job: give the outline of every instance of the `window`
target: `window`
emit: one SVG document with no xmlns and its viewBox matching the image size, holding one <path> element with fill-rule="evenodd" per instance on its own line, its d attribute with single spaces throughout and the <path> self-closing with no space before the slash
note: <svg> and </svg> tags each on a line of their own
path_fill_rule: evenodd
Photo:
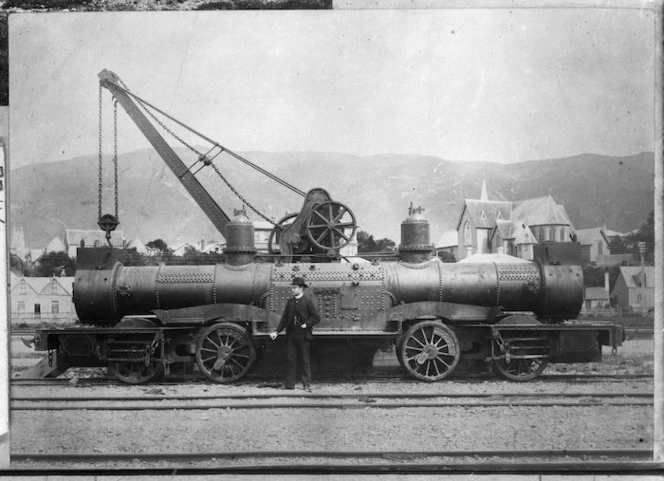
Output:
<svg viewBox="0 0 664 481">
<path fill-rule="evenodd" d="M 54 300 L 52 301 L 51 302 L 51 313 L 55 314 L 59 314 L 59 301 L 55 300 Z"/>
<path fill-rule="evenodd" d="M 601 240 L 597 242 L 599 243 L 598 244 L 597 247 L 598 255 L 603 255 L 603 244 Z"/>
<path fill-rule="evenodd" d="M 57 282 L 58 281 L 52 280 L 51 283 L 51 294 L 56 294 L 58 293 Z"/>
<path fill-rule="evenodd" d="M 550 227 L 549 230 L 549 239 L 547 240 L 554 241 L 556 240 L 556 236 L 555 227 Z"/>
<path fill-rule="evenodd" d="M 37 318 L 38 317 L 41 315 L 41 305 L 37 303 L 38 304 L 34 304 L 34 314 Z"/>
<path fill-rule="evenodd" d="M 566 240 L 565 229 L 563 226 L 560 230 L 559 237 L 560 242 L 565 242 Z"/>
<path fill-rule="evenodd" d="M 25 280 L 21 280 L 20 283 L 20 294 L 26 294 L 27 292 L 27 283 Z"/>
<path fill-rule="evenodd" d="M 25 302 L 23 301 L 18 301 L 17 304 L 17 312 L 20 313 L 24 313 L 25 311 Z"/>
<path fill-rule="evenodd" d="M 464 226 L 464 245 L 467 246 L 471 246 L 472 244 L 472 239 L 471 228 L 470 224 L 467 220 Z"/>
</svg>

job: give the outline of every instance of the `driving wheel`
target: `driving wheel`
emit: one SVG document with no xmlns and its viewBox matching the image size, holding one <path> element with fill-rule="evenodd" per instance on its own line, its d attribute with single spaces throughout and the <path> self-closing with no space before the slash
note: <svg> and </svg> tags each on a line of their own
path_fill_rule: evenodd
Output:
<svg viewBox="0 0 664 481">
<path fill-rule="evenodd" d="M 124 341 L 113 341 L 112 348 L 116 356 L 126 358 L 121 361 L 109 361 L 107 364 L 107 371 L 114 377 L 123 382 L 131 384 L 140 384 L 153 380 L 163 372 L 163 365 L 161 360 L 155 358 L 152 352 L 151 340 L 149 339 L 142 343 L 135 340 L 123 342 Z"/>
<path fill-rule="evenodd" d="M 506 379 L 514 381 L 529 381 L 539 376 L 544 370 L 548 364 L 548 360 L 543 358 L 535 359 L 529 359 L 513 358 L 508 361 L 504 359 L 494 361 L 494 366 L 499 375 Z"/>
<path fill-rule="evenodd" d="M 256 358 L 256 352 L 249 335 L 243 327 L 233 323 L 221 322 L 204 329 L 199 336 L 196 349 L 196 361 L 200 369 L 206 377 L 215 382 L 222 383 L 227 383 L 235 381 L 241 378 L 249 372 Z"/>
<path fill-rule="evenodd" d="M 312 243 L 317 247 L 326 250 L 337 250 L 347 245 L 354 236 L 356 228 L 356 223 L 354 215 L 348 207 L 338 202 L 332 201 L 328 201 L 316 205 L 312 210 L 307 220 L 306 225 L 307 234 Z"/>
<path fill-rule="evenodd" d="M 398 349 L 399 360 L 409 374 L 418 379 L 431 382 L 441 380 L 453 372 L 460 358 L 460 350 L 458 341 L 453 331 L 439 321 L 430 320 L 416 323 L 405 333 Z"/>
<path fill-rule="evenodd" d="M 157 325 L 148 319 L 124 319 L 117 324 L 117 328 L 138 330 L 129 338 L 122 336 L 109 340 L 107 347 L 107 355 L 109 359 L 107 363 L 107 372 L 119 380 L 129 384 L 140 384 L 153 380 L 163 373 L 164 367 L 161 359 L 156 356 L 159 351 L 158 336 L 156 332 L 140 332 L 140 329 L 154 329 Z"/>
</svg>

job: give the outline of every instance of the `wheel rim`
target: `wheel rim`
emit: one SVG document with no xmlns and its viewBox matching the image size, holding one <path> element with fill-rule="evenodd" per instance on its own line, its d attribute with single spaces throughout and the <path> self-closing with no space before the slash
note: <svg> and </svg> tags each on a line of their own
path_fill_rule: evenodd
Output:
<svg viewBox="0 0 664 481">
<path fill-rule="evenodd" d="M 512 359 L 508 362 L 502 360 L 496 361 L 494 365 L 500 375 L 507 379 L 515 381 L 529 381 L 539 376 L 544 370 L 548 363 L 548 359 Z"/>
<path fill-rule="evenodd" d="M 442 323 L 435 321 L 423 321 L 412 326 L 404 336 L 399 349 L 400 361 L 409 374 L 418 379 L 431 382 L 440 380 L 452 373 L 458 362 L 460 357 L 459 343 L 453 331 Z"/>
<path fill-rule="evenodd" d="M 163 372 L 163 366 L 160 360 L 151 357 L 148 366 L 142 358 L 135 361 L 125 361 L 109 362 L 107 365 L 107 371 L 116 378 L 126 383 L 133 384 L 138 384 L 147 382 L 155 378 Z M 134 343 L 126 345 L 126 349 L 132 351 L 133 353 L 142 357 L 144 352 L 149 348 L 149 344 Z"/>
<path fill-rule="evenodd" d="M 505 347 L 509 346 L 507 355 L 501 359 L 494 360 L 494 367 L 500 376 L 506 379 L 514 381 L 529 381 L 539 376 L 548 365 L 548 357 L 549 351 L 547 338 L 543 336 L 533 336 L 529 331 L 517 332 L 503 332 Z M 529 316 L 517 315 L 511 315 L 501 320 L 497 325 L 502 326 L 531 326 L 535 328 L 542 323 Z"/>
<path fill-rule="evenodd" d="M 356 229 L 356 223 L 354 215 L 350 209 L 343 204 L 332 201 L 322 203 L 314 208 L 309 217 L 307 224 L 307 234 L 314 245 L 323 249 L 339 249 L 345 246 L 351 241 Z"/>
<path fill-rule="evenodd" d="M 230 323 L 218 323 L 207 328 L 200 335 L 197 343 L 196 354 L 196 360 L 199 367 L 206 377 L 215 382 L 222 383 L 227 383 L 235 381 L 243 377 L 251 368 L 256 358 L 256 352 L 247 331 L 243 327 Z"/>
</svg>

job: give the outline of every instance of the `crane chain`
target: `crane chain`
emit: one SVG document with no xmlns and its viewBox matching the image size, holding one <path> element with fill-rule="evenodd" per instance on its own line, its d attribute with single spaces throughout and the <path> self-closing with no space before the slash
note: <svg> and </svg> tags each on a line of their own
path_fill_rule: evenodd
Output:
<svg viewBox="0 0 664 481">
<path fill-rule="evenodd" d="M 274 226 L 277 226 L 276 222 L 269 218 L 265 215 L 259 211 L 237 191 L 219 170 L 215 164 L 209 164 L 221 179 L 228 187 L 242 202 L 259 216 Z"/>
<path fill-rule="evenodd" d="M 113 117 L 114 127 L 114 199 L 115 215 L 107 214 L 102 214 L 103 200 L 103 103 L 102 86 L 100 82 L 99 87 L 98 128 L 98 141 L 99 145 L 98 149 L 98 220 L 97 224 L 105 231 L 105 237 L 110 246 L 111 244 L 111 232 L 114 231 L 119 223 L 119 206 L 118 183 L 118 167 L 117 126 L 117 100 L 115 100 Z"/>
<path fill-rule="evenodd" d="M 103 186 L 102 167 L 102 86 L 100 82 L 99 87 L 99 93 L 98 116 L 98 150 L 98 219 L 100 219 L 102 215 L 102 190 Z"/>
<path fill-rule="evenodd" d="M 117 124 L 117 103 L 118 105 L 117 98 L 114 102 L 114 186 L 115 216 L 117 221 L 119 222 L 119 213 L 118 176 L 118 147 Z"/>
<path fill-rule="evenodd" d="M 144 103 L 139 98 L 134 97 L 136 101 L 144 110 L 159 126 L 173 137 L 177 141 L 196 154 L 199 160 L 207 158 L 204 154 L 192 146 L 170 129 L 167 125 L 157 118 L 152 111 L 148 109 Z M 213 167 L 213 169 L 221 179 L 228 187 L 242 202 L 259 216 L 274 226 L 277 224 L 271 219 L 261 212 L 243 197 L 230 183 L 214 164 L 210 161 L 209 165 Z M 118 77 L 119 82 L 126 91 L 131 92 L 124 82 Z M 224 150 L 222 146 L 216 145 L 218 147 Z"/>
</svg>

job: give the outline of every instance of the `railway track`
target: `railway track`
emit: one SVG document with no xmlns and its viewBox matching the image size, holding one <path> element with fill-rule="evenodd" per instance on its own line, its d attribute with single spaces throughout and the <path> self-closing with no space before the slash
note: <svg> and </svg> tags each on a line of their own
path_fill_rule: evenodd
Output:
<svg viewBox="0 0 664 481">
<path fill-rule="evenodd" d="M 582 383 L 616 381 L 641 381 L 645 382 L 653 380 L 653 374 L 543 374 L 532 382 L 554 383 L 552 382 Z M 10 380 L 12 386 L 66 385 L 73 384 L 82 386 L 105 385 L 115 385 L 124 386 L 128 385 L 111 377 L 75 377 L 39 378 L 27 378 L 17 377 Z M 332 376 L 318 377 L 321 382 L 332 384 L 353 382 L 392 383 L 404 383 L 421 384 L 421 381 L 405 377 L 399 369 L 390 373 L 361 375 L 349 378 L 341 376 L 336 377 Z M 179 385 L 184 384 L 202 384 L 213 385 L 202 377 L 186 378 L 173 377 L 165 381 L 153 382 L 146 385 L 151 387 Z M 444 382 L 466 383 L 471 384 L 493 380 L 503 382 L 508 382 L 489 375 L 478 375 L 461 378 L 453 378 Z M 251 379 L 235 383 L 236 386 L 253 385 L 260 387 L 270 387 L 274 382 L 275 377 L 252 377 Z"/>
<path fill-rule="evenodd" d="M 132 410 L 174 410 L 240 409 L 245 410 L 268 409 L 364 409 L 368 408 L 383 409 L 447 407 L 461 407 L 540 406 L 651 406 L 653 402 L 653 392 L 608 393 L 604 392 L 559 393 L 457 393 L 453 394 L 405 393 L 322 394 L 302 393 L 211 395 L 171 395 L 159 394 L 128 396 L 50 396 L 44 397 L 12 396 L 10 408 L 14 411 L 43 410 L 100 410 L 105 411 Z"/>
<path fill-rule="evenodd" d="M 50 474 L 59 471 L 58 462 L 65 466 L 59 469 L 71 470 L 74 465 L 78 474 L 83 474 L 82 467 L 93 466 L 96 474 L 107 465 L 116 474 L 123 464 L 130 466 L 133 471 L 149 470 L 151 474 L 173 474 L 175 468 L 179 474 L 186 474 L 189 470 L 212 469 L 214 473 L 275 474 L 316 473 L 320 474 L 365 473 L 472 473 L 485 472 L 534 473 L 566 473 L 578 471 L 581 466 L 585 474 L 619 472 L 626 473 L 642 473 L 655 472 L 662 466 L 652 461 L 652 451 L 641 449 L 590 449 L 586 450 L 433 450 L 409 451 L 310 451 L 295 450 L 274 451 L 174 452 L 152 453 L 97 453 L 93 454 L 35 453 L 12 454 L 12 467 L 32 472 L 39 472 L 39 465 L 47 466 Z"/>
</svg>

